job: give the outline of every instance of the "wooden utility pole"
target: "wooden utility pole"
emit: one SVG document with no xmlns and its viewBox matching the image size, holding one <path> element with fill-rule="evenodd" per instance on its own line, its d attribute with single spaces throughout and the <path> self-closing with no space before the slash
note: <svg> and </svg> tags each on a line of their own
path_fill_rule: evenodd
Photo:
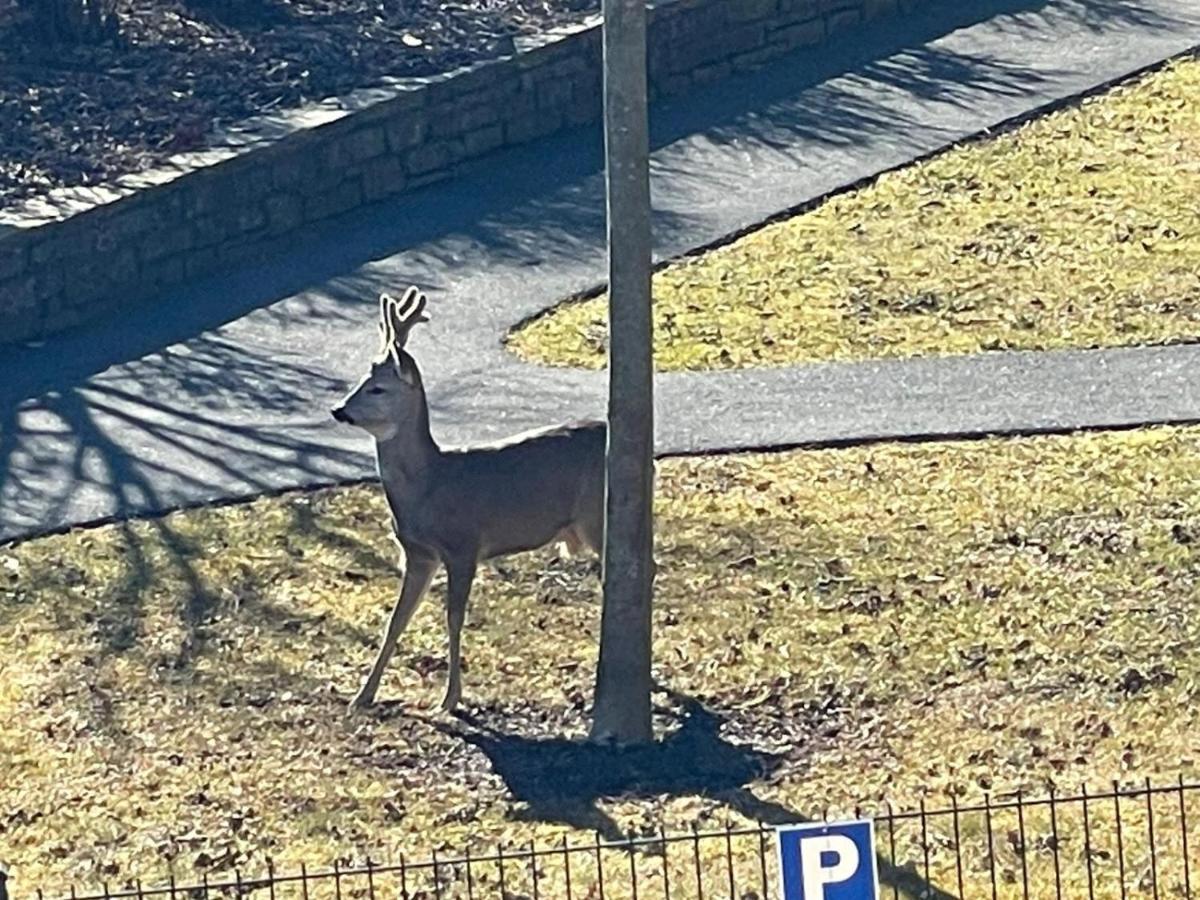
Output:
<svg viewBox="0 0 1200 900">
<path fill-rule="evenodd" d="M 646 0 L 603 0 L 604 99 L 609 277 L 609 385 L 604 592 L 600 651 L 591 739 L 628 745 L 651 740 L 651 658 L 653 427 L 653 381 L 651 295 L 651 244 L 647 75 Z"/>
</svg>

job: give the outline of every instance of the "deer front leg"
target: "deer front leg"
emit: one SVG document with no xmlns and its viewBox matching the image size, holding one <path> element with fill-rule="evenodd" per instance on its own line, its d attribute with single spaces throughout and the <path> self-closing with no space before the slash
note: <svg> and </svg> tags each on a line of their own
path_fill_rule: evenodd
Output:
<svg viewBox="0 0 1200 900">
<path fill-rule="evenodd" d="M 461 679 L 461 632 L 464 624 L 466 610 L 476 568 L 476 561 L 472 558 L 469 563 L 456 564 L 448 568 L 447 612 L 447 626 L 449 646 L 448 675 L 447 688 L 440 707 L 447 712 L 453 712 L 461 699 L 462 692 Z"/>
<path fill-rule="evenodd" d="M 351 703 L 351 708 L 365 708 L 372 704 L 384 672 L 392 656 L 398 639 L 410 621 L 437 568 L 436 558 L 409 553 L 406 558 L 405 574 L 399 597 L 391 614 L 377 658 L 367 678 Z"/>
</svg>

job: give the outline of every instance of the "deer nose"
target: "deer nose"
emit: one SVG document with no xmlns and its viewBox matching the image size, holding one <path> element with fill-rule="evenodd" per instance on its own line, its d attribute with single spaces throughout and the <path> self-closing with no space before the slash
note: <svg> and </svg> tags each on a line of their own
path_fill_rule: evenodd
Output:
<svg viewBox="0 0 1200 900">
<path fill-rule="evenodd" d="M 351 418 L 346 411 L 344 407 L 338 406 L 331 411 L 332 417 L 337 421 L 346 424 L 353 424 Z"/>
</svg>

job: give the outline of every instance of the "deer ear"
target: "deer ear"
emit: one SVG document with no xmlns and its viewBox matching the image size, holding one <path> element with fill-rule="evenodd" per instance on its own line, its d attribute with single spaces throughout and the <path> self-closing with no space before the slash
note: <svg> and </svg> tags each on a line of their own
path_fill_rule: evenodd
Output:
<svg viewBox="0 0 1200 900">
<path fill-rule="evenodd" d="M 410 361 L 406 361 L 400 348 L 393 346 L 390 351 L 390 355 L 397 374 L 405 383 L 411 387 L 416 387 L 416 378 L 413 365 Z"/>
</svg>

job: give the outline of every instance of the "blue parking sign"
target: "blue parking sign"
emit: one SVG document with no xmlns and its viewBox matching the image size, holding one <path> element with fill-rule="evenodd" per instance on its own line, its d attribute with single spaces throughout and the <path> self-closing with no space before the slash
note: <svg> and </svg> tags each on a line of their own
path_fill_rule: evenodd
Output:
<svg viewBox="0 0 1200 900">
<path fill-rule="evenodd" d="M 874 841 L 873 822 L 869 820 L 813 823 L 780 827 L 777 832 L 784 900 L 878 900 L 878 883 Z"/>
</svg>

